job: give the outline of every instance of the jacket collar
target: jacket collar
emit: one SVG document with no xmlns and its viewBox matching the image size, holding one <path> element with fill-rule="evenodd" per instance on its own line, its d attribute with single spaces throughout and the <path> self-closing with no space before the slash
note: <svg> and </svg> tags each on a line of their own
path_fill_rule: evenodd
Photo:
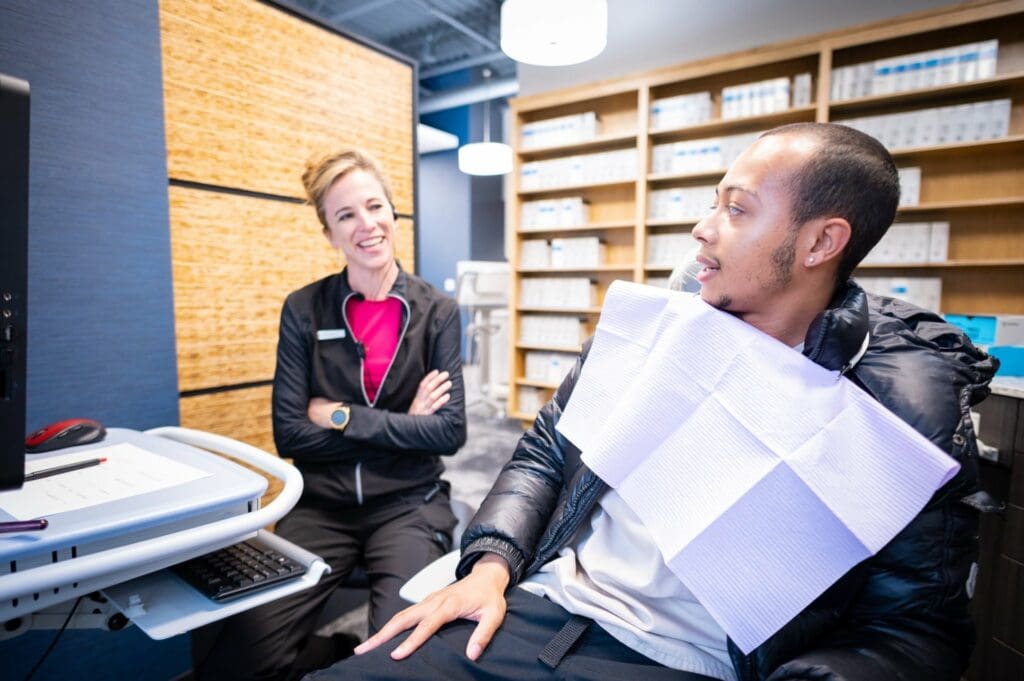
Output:
<svg viewBox="0 0 1024 681">
<path fill-rule="evenodd" d="M 408 300 L 407 292 L 408 288 L 408 276 L 400 264 L 396 259 L 396 264 L 398 267 L 398 275 L 392 287 L 387 294 L 390 296 L 397 296 L 404 300 Z M 351 294 L 355 293 L 350 286 L 348 280 L 348 267 L 346 266 L 337 276 L 336 283 L 338 290 L 334 298 L 344 300 Z"/>
<path fill-rule="evenodd" d="M 838 371 L 848 370 L 862 354 L 869 328 L 867 297 L 864 291 L 854 282 L 850 280 L 838 290 L 827 308 L 813 320 L 806 335 L 803 354 L 816 363 L 829 370 Z"/>
</svg>

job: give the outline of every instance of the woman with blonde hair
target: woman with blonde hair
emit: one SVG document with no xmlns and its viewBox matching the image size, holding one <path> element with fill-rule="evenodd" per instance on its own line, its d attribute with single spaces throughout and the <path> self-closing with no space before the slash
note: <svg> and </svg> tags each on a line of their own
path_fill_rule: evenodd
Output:
<svg viewBox="0 0 1024 681">
<path fill-rule="evenodd" d="M 329 243 L 344 254 L 346 268 L 289 294 L 282 309 L 273 392 L 274 439 L 280 456 L 291 458 L 302 472 L 306 486 L 296 507 L 277 524 L 276 533 L 325 558 L 332 568 L 317 586 L 229 619 L 197 674 L 198 678 L 292 679 L 307 671 L 295 662 L 329 596 L 360 565 L 370 580 L 370 631 L 375 631 L 404 606 L 397 593 L 402 584 L 421 568 L 450 549 L 455 519 L 450 508 L 448 483 L 441 480 L 441 456 L 454 454 L 465 441 L 466 431 L 460 352 L 460 320 L 456 303 L 419 278 L 403 270 L 395 258 L 396 213 L 389 185 L 374 160 L 358 150 L 343 150 L 308 165 L 302 179 Z"/>
</svg>

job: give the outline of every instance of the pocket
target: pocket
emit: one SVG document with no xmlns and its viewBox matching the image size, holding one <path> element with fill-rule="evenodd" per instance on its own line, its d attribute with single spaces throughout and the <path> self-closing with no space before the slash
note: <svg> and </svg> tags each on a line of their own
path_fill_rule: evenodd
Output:
<svg viewBox="0 0 1024 681">
<path fill-rule="evenodd" d="M 448 483 L 444 481 L 438 481 L 438 491 L 429 499 L 421 502 L 420 513 L 431 532 L 433 540 L 440 548 L 443 554 L 452 550 L 453 542 L 453 531 L 457 523 L 457 519 L 451 509 Z"/>
</svg>

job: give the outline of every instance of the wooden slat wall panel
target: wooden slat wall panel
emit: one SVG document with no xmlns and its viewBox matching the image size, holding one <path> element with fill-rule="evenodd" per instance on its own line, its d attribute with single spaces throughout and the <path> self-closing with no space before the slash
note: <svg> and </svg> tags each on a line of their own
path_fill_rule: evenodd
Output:
<svg viewBox="0 0 1024 681">
<path fill-rule="evenodd" d="M 299 176 L 303 163 L 310 157 L 346 144 L 363 147 L 375 154 L 392 182 L 399 212 L 413 213 L 412 100 L 411 67 L 269 6 L 251 1 L 164 0 L 160 3 L 169 173 L 174 178 L 288 196 L 303 196 Z"/>
<path fill-rule="evenodd" d="M 306 205 L 171 185 L 169 189 L 176 331 L 180 391 L 186 391 L 272 379 L 281 304 L 289 292 L 341 268 L 342 261 L 324 238 L 313 209 Z"/>
<path fill-rule="evenodd" d="M 275 453 L 270 416 L 271 387 L 262 387 L 188 397 L 180 400 L 180 416 L 182 426 L 211 432 L 228 433 L 233 437 L 271 453 Z M 268 478 L 268 487 L 263 499 L 264 505 L 274 498 L 283 486 L 277 478 Z"/>
<path fill-rule="evenodd" d="M 391 181 L 397 210 L 414 213 L 412 121 L 412 67 L 273 7 L 253 0 L 160 0 L 160 11 L 167 146 L 179 388 L 184 393 L 272 379 L 279 312 L 287 293 L 341 268 L 344 263 L 324 239 L 313 209 L 283 197 L 303 197 L 300 176 L 307 160 L 343 146 L 361 147 L 374 155 Z M 227 435 L 269 451 L 274 451 L 270 420 L 270 386 L 262 386 L 187 396 L 180 400 L 182 425 Z M 405 269 L 415 270 L 414 224 L 400 219 L 396 236 L 396 253 Z M 188 187 L 187 182 L 202 183 L 206 188 Z"/>
</svg>

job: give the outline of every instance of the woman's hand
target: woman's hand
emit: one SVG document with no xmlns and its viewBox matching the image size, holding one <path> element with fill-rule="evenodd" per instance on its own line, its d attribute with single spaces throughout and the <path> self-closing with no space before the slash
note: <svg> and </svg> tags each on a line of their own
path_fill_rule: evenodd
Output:
<svg viewBox="0 0 1024 681">
<path fill-rule="evenodd" d="M 322 428 L 328 429 L 332 428 L 331 420 L 331 414 L 341 403 L 331 401 L 323 397 L 314 397 L 310 399 L 307 408 L 307 416 L 312 423 Z"/>
<path fill-rule="evenodd" d="M 432 415 L 449 401 L 452 384 L 447 371 L 432 370 L 422 379 L 418 387 L 416 395 L 407 412 L 411 415 Z"/>
<path fill-rule="evenodd" d="M 507 562 L 498 555 L 489 553 L 480 558 L 466 577 L 432 594 L 422 601 L 398 613 L 375 634 L 355 649 L 356 654 L 366 653 L 383 644 L 409 628 L 416 627 L 408 638 L 390 654 L 394 660 L 404 659 L 415 651 L 445 624 L 459 618 L 479 622 L 469 640 L 466 651 L 467 658 L 475 661 L 489 643 L 504 619 L 506 611 L 504 593 L 510 578 L 510 570 Z"/>
</svg>

